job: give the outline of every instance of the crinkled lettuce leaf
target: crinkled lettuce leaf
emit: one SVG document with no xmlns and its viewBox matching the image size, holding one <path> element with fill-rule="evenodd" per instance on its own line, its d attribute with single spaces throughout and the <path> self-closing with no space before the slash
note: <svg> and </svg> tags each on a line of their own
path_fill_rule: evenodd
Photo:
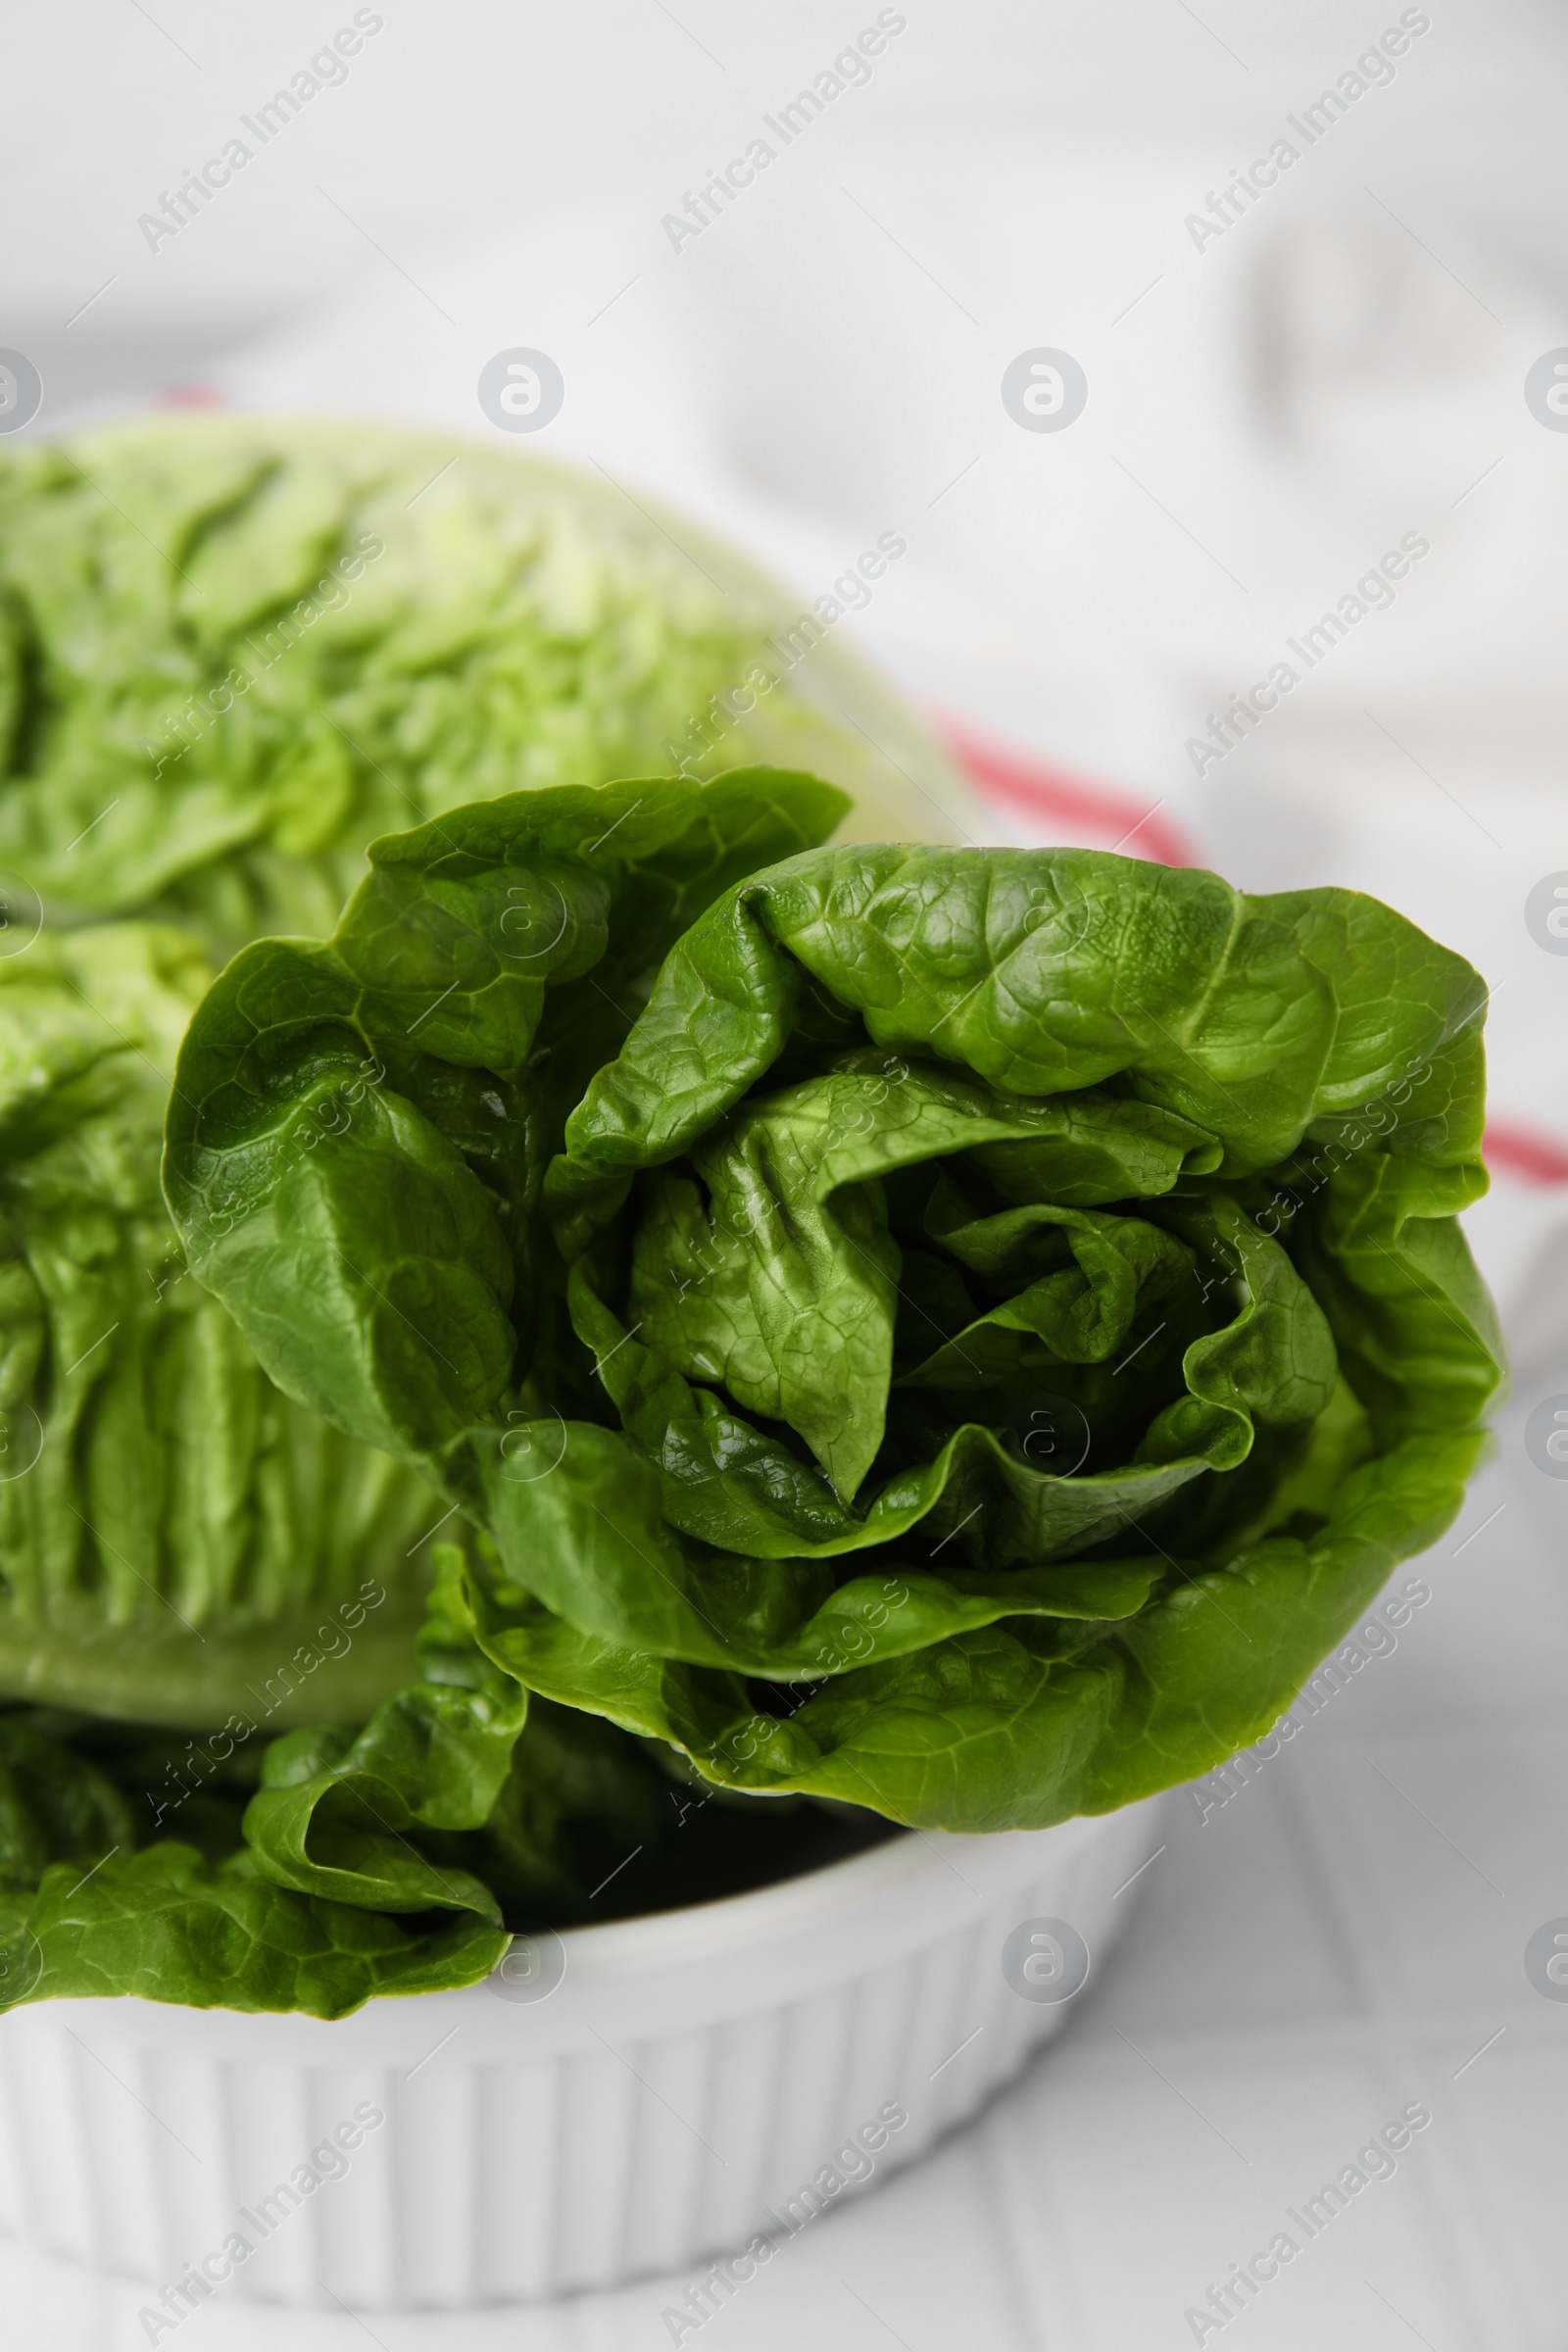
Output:
<svg viewBox="0 0 1568 2352">
<path fill-rule="evenodd" d="M 59 919 L 95 920 L 149 914 L 178 923 L 222 956 L 264 933 L 327 934 L 374 838 L 474 801 L 529 788 L 773 758 L 884 788 L 888 762 L 806 698 L 767 637 L 790 619 L 766 588 L 725 580 L 612 486 L 518 452 L 370 421 L 192 413 L 135 417 L 65 441 L 0 450 L 0 867 L 24 877 Z"/>
<path fill-rule="evenodd" d="M 204 2007 L 304 2009 L 324 2017 L 341 2015 L 374 1993 L 429 1989 L 472 1980 L 491 1966 L 508 1939 L 488 1920 L 462 1912 L 411 1927 L 367 1907 L 289 1891 L 266 1879 L 232 1832 L 217 1853 L 180 1838 L 141 1843 L 143 1813 L 134 1793 L 134 1762 L 123 1779 L 60 1730 L 0 1714 L 0 2008 L 54 1995 L 133 1994 Z"/>
<path fill-rule="evenodd" d="M 1407 1441 L 1348 1476 L 1320 1532 L 1308 1538 L 1281 1534 L 1243 1546 L 1221 1564 L 1168 1554 L 1144 1605 L 1109 1623 L 1014 1614 L 832 1674 L 824 1663 L 796 1672 L 783 1708 L 747 1674 L 690 1664 L 597 1638 L 498 1578 L 475 1579 L 474 1607 L 486 1650 L 537 1690 L 641 1735 L 668 1740 L 718 1785 L 765 1793 L 800 1790 L 860 1804 L 916 1827 L 981 1832 L 1042 1826 L 1081 1813 L 1103 1812 L 1190 1778 L 1264 1735 L 1401 1560 L 1435 1541 L 1455 1515 L 1486 1438 L 1482 1432 Z M 877 1596 L 889 1616 L 904 1604 L 896 1578 Z M 871 1651 L 840 1646 L 840 1661 Z"/>
<path fill-rule="evenodd" d="M 828 832 L 844 810 L 844 796 L 813 778 L 756 768 L 696 788 L 655 781 L 514 796 L 373 846 L 369 870 L 329 942 L 264 941 L 242 952 L 224 971 L 181 1049 L 169 1132 L 165 1189 L 198 1278 L 220 1298 L 285 1391 L 371 1444 L 429 1459 L 460 1439 L 555 1335 L 548 1270 L 535 1245 L 540 1186 L 565 1117 L 593 1071 L 618 1050 L 668 949 L 702 908 L 757 864 Z"/>
<path fill-rule="evenodd" d="M 525 1688 L 674 1748 L 714 1785 L 836 1798 L 916 1825 L 990 1831 L 1106 1808 L 1199 1772 L 1268 1727 L 1397 1561 L 1434 1540 L 1457 1509 L 1503 1369 L 1494 1318 L 1454 1218 L 1481 1191 L 1483 985 L 1471 968 L 1377 902 L 1332 890 L 1249 899 L 1218 879 L 1079 851 L 804 850 L 717 891 L 653 966 L 617 876 L 619 828 L 672 823 L 668 787 L 503 802 L 376 849 L 371 873 L 326 950 L 255 949 L 218 982 L 191 1026 L 171 1116 L 165 1184 L 189 1252 L 284 1390 L 428 1474 L 482 1533 L 455 1583 L 480 1650 Z M 373 1117 L 345 1122 L 305 1169 L 299 1141 L 354 1055 L 386 1064 Z"/>
<path fill-rule="evenodd" d="M 0 965 L 0 1693 L 155 1723 L 218 1727 L 236 1709 L 271 1727 L 366 1710 L 408 1678 L 429 1566 L 426 1537 L 448 1508 L 417 1470 L 338 1432 L 274 1386 L 220 1301 L 189 1276 L 158 1184 L 164 1108 L 180 1037 L 212 972 L 188 935 L 147 923 L 60 932 L 53 927 Z"/>
<path fill-rule="evenodd" d="M 342 2016 L 372 1996 L 455 1987 L 486 1976 L 516 1930 L 599 1921 L 709 1898 L 838 1858 L 867 1841 L 868 1814 L 836 1815 L 790 1795 L 759 1812 L 750 1799 L 708 1788 L 665 1743 L 639 1740 L 591 1711 L 559 1708 L 529 1690 L 478 1643 L 462 1551 L 443 1545 L 412 1684 L 379 1706 L 365 1726 L 313 1726 L 272 1740 L 240 1722 L 197 1740 L 49 1709 L 0 1712 L 0 2009 L 55 1995 L 132 1995 L 187 2004 Z"/>
</svg>

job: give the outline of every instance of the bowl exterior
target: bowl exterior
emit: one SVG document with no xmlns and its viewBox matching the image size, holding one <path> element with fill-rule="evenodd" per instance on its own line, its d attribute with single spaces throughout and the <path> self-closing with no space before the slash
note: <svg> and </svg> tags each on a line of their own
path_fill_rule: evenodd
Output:
<svg viewBox="0 0 1568 2352">
<path fill-rule="evenodd" d="M 53 2252 L 149 2282 L 149 2310 L 188 2314 L 213 2297 L 397 2313 L 534 2302 L 675 2270 L 726 2295 L 755 2263 L 827 2205 L 908 2163 L 1007 2082 L 1075 2007 L 1019 1978 L 1017 1929 L 1065 1922 L 1089 1949 L 1091 1981 L 1137 1896 L 1127 1883 L 1158 1847 L 1160 1799 L 1107 1816 L 991 1838 L 910 1835 L 806 1878 L 692 1910 L 568 1932 L 549 1947 L 545 1997 L 515 1997 L 493 1981 L 456 1992 L 378 2000 L 340 2022 L 186 2009 L 133 1999 L 52 2001 L 15 2009 L 0 2019 L 0 2229 Z"/>
</svg>

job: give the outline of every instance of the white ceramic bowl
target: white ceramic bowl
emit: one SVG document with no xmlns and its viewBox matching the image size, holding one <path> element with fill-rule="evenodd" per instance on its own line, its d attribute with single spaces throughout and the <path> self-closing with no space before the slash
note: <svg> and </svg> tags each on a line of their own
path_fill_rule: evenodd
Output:
<svg viewBox="0 0 1568 2352">
<path fill-rule="evenodd" d="M 909 2161 L 1019 2073 L 1028 2051 L 1071 2017 L 1055 1942 L 1041 1945 L 1022 1991 L 1017 1937 L 1004 1975 L 1003 1944 L 1023 1923 L 1065 1922 L 1087 1944 L 1092 1978 L 1138 1892 L 1126 1885 L 1157 1844 L 1158 1798 L 1105 1817 L 991 1838 L 908 1835 L 794 1881 L 685 1910 L 567 1932 L 541 1944 L 544 1965 L 530 1982 L 374 2001 L 343 2021 L 188 2009 L 130 1998 L 41 2001 L 0 2017 L 0 2227 L 20 2238 L 100 2268 L 178 2290 L 165 2311 L 203 2307 L 202 2276 L 218 2297 L 388 2311 L 450 2310 L 533 2301 L 739 2256 L 755 2237 L 803 2228 L 842 2176 L 878 2177 Z"/>
</svg>

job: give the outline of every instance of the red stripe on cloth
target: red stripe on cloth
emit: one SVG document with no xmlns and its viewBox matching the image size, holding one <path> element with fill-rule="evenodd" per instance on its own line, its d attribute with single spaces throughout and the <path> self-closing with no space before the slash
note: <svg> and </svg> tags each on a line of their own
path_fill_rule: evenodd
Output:
<svg viewBox="0 0 1568 2352">
<path fill-rule="evenodd" d="M 1489 1122 L 1485 1130 L 1483 1150 L 1486 1162 L 1491 1170 L 1542 1186 L 1568 1184 L 1568 1145 L 1544 1131 L 1511 1122 Z"/>
<path fill-rule="evenodd" d="M 1201 861 L 1178 826 L 1156 811 L 1151 812 L 1121 792 L 1088 781 L 1034 756 L 1000 746 L 945 712 L 937 712 L 934 722 L 949 748 L 982 791 L 1045 819 L 1068 822 L 1101 835 L 1124 854 L 1172 865 L 1196 865 Z M 1568 1142 L 1542 1130 L 1511 1121 L 1492 1121 L 1485 1130 L 1484 1154 L 1490 1170 L 1543 1188 L 1568 1184 Z"/>
<path fill-rule="evenodd" d="M 984 792 L 1049 821 L 1067 822 L 1103 836 L 1105 844 L 1128 856 L 1176 866 L 1195 866 L 1201 861 L 1180 828 L 1160 812 L 1158 803 L 1138 802 L 1122 792 L 1075 775 L 1033 755 L 1004 747 L 974 732 L 966 723 L 938 712 L 935 722 L 950 750 Z"/>
</svg>

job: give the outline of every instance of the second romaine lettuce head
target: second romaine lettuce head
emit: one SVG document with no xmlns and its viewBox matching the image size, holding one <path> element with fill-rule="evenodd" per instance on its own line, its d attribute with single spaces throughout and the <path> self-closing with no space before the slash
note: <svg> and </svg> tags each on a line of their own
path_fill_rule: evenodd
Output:
<svg viewBox="0 0 1568 2352">
<path fill-rule="evenodd" d="M 0 867 L 46 903 L 53 922 L 151 914 L 179 923 L 221 957 L 265 932 L 327 933 L 358 876 L 368 840 L 493 794 L 646 772 L 710 772 L 748 757 L 820 766 L 862 799 L 901 785 L 901 746 L 886 758 L 867 741 L 863 707 L 841 723 L 818 703 L 876 695 L 830 645 L 798 667 L 824 625 L 677 518 L 660 518 L 612 483 L 509 449 L 372 421 L 182 412 L 137 418 L 62 442 L 0 450 Z M 952 830 L 936 806 L 906 786 L 923 829 Z M 889 706 L 871 730 L 896 736 L 909 723 Z"/>
<path fill-rule="evenodd" d="M 924 1827 L 997 1831 L 1112 1807 L 1204 1769 L 1267 1730 L 1398 1560 L 1431 1542 L 1456 1511 L 1502 1368 L 1494 1321 L 1454 1218 L 1481 1191 L 1484 986 L 1469 966 L 1376 902 L 1333 889 L 1250 899 L 1217 879 L 1092 853 L 854 846 L 762 862 L 749 803 L 824 832 L 823 786 L 763 772 L 690 791 L 656 782 L 514 796 L 386 840 L 328 944 L 270 941 L 242 953 L 203 1001 L 180 1054 L 165 1185 L 195 1276 L 220 1298 L 282 1391 L 437 1485 L 473 1531 L 445 1590 L 450 1624 L 502 1680 L 443 1719 L 476 1740 L 510 1684 L 672 1746 L 709 1782 L 760 1794 L 808 1791 Z M 401 1731 L 387 1713 L 351 1755 L 302 1755 L 284 1800 L 252 1809 L 258 1868 L 313 1895 L 396 1909 L 442 1899 L 391 1864 L 346 1788 Z M 686 920 L 694 842 L 727 842 L 734 879 Z M 399 1801 L 429 1801 L 423 1763 Z"/>
<path fill-rule="evenodd" d="M 42 934 L 26 952 L 0 962 L 0 1694 L 128 1720 L 217 1729 L 237 1709 L 271 1727 L 367 1711 L 409 1677 L 430 1566 L 426 1538 L 449 1508 L 419 1473 L 338 1432 L 276 1389 L 220 1304 L 188 1276 L 158 1184 L 168 1080 L 187 1019 L 213 975 L 199 946 L 186 935 L 144 923 Z"/>
</svg>

